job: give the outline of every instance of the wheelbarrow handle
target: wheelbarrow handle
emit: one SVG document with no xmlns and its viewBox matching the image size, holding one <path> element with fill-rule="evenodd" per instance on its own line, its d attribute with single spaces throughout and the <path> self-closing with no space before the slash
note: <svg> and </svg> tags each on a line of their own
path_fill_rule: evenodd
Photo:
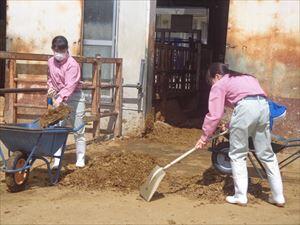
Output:
<svg viewBox="0 0 300 225">
<path fill-rule="evenodd" d="M 224 135 L 228 133 L 229 131 L 229 129 L 226 129 L 226 130 L 218 134 L 214 135 L 207 140 L 212 141 L 214 139 Z"/>
<path fill-rule="evenodd" d="M 0 156 L 2 163 L 3 161 L 4 168 L 6 168 L 7 164 L 6 166 L 6 162 L 4 154 L 1 148 L 1 145 L 0 147 Z"/>
</svg>

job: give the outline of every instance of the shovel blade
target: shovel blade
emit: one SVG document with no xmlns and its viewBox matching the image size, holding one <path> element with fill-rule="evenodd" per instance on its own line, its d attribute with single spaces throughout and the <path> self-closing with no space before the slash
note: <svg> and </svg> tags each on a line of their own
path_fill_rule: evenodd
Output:
<svg viewBox="0 0 300 225">
<path fill-rule="evenodd" d="M 145 200 L 149 202 L 153 196 L 157 189 L 162 179 L 163 179 L 166 174 L 162 167 L 158 166 L 156 166 L 151 172 L 146 181 L 140 188 L 140 194 Z"/>
</svg>

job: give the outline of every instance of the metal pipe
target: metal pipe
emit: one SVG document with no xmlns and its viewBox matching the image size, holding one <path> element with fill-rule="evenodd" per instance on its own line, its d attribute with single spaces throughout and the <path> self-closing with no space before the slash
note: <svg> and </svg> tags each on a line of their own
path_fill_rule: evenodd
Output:
<svg viewBox="0 0 300 225">
<path fill-rule="evenodd" d="M 300 156 L 300 155 L 295 155 L 297 156 L 284 164 L 280 166 L 280 170 L 281 169 L 290 164 L 294 161 L 298 159 Z M 294 155 L 293 154 L 293 156 L 294 156 Z"/>
<path fill-rule="evenodd" d="M 285 159 L 280 162 L 279 161 L 279 165 L 280 165 L 288 160 L 293 157 L 296 156 L 296 160 L 299 156 L 300 158 L 300 151 L 299 151 L 297 152 L 296 152 L 291 155 Z"/>
<path fill-rule="evenodd" d="M 138 109 L 128 108 L 122 108 L 122 110 L 133 111 L 140 112 L 142 111 Z"/>
<path fill-rule="evenodd" d="M 139 83 L 137 84 L 126 84 L 122 85 L 122 87 L 133 88 L 137 88 L 138 89 L 142 87 Z"/>
<path fill-rule="evenodd" d="M 248 154 L 248 157 L 252 165 L 256 172 L 260 177 L 261 179 L 265 179 L 264 178 L 262 174 L 256 166 L 253 159 L 252 158 L 250 154 Z"/>
</svg>

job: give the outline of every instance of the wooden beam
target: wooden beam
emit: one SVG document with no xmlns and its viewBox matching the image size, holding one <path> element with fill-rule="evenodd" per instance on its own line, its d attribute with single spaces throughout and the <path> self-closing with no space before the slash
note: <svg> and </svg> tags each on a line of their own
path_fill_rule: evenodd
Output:
<svg viewBox="0 0 300 225">
<path fill-rule="evenodd" d="M 101 63 L 110 64 L 122 63 L 122 58 L 102 58 L 100 59 Z"/>
<path fill-rule="evenodd" d="M 115 88 L 120 86 L 117 84 L 104 83 L 100 83 L 102 84 L 100 85 L 102 89 L 103 88 L 107 89 L 110 88 Z"/>
<path fill-rule="evenodd" d="M 47 106 L 46 105 L 42 106 L 44 105 L 35 105 L 29 104 L 15 103 L 14 106 L 15 107 L 31 108 L 48 109 L 47 108 Z"/>
<path fill-rule="evenodd" d="M 100 63 L 99 66 L 98 77 L 98 81 L 96 86 L 96 90 L 98 90 L 97 99 L 97 113 L 100 113 L 100 117 L 101 115 L 100 111 L 101 95 L 101 87 L 102 89 L 101 85 L 102 71 L 102 63 Z M 95 129 L 95 134 L 96 136 L 94 137 L 98 138 L 100 135 L 100 118 L 96 121 L 98 122 L 93 123 L 93 125 Z M 97 55 L 96 56 L 97 58 Z"/>
<path fill-rule="evenodd" d="M 92 93 L 92 114 L 96 114 L 98 113 L 98 109 L 97 105 L 98 101 L 99 90 L 98 88 L 95 88 Z M 93 66 L 93 77 L 92 86 L 95 87 L 99 84 L 99 71 L 100 67 L 98 63 L 94 63 Z"/>
<path fill-rule="evenodd" d="M 100 88 L 98 87 L 100 84 L 100 75 L 101 64 L 100 64 L 97 62 L 96 61 L 93 65 L 93 76 L 92 85 L 94 88 L 94 90 L 92 92 L 92 108 L 91 113 L 94 115 L 98 115 L 100 111 L 99 106 L 100 102 L 99 101 L 100 93 Z M 95 138 L 97 134 L 98 135 L 97 131 L 99 130 L 100 122 L 99 120 L 94 120 L 93 123 L 93 138 Z"/>
<path fill-rule="evenodd" d="M 117 115 L 114 133 L 115 138 L 116 137 L 120 137 L 122 134 L 122 103 L 123 99 L 122 94 L 122 63 L 117 63 L 116 68 L 116 83 L 117 87 L 115 90 L 115 109 L 114 111 L 119 115 Z"/>
<path fill-rule="evenodd" d="M 144 118 L 146 118 L 147 114 L 151 113 L 152 111 L 152 103 L 154 72 L 154 63 L 155 43 L 155 29 L 156 9 L 157 0 L 153 0 L 151 2 L 150 0 L 150 5 L 149 26 L 148 45 L 147 60 L 147 74 L 145 82 L 146 85 L 145 90 L 145 95 L 144 114 Z"/>
<path fill-rule="evenodd" d="M 0 94 L 5 93 L 33 93 L 40 92 L 47 93 L 48 88 L 1 88 L 0 90 Z"/>
<path fill-rule="evenodd" d="M 101 113 L 96 115 L 86 116 L 84 119 L 85 122 L 92 122 L 99 121 L 100 118 L 108 117 L 113 116 L 117 116 L 118 114 L 118 113 L 114 111 L 115 112 L 109 112 Z"/>
<path fill-rule="evenodd" d="M 20 53 L 12 52 L 0 51 L 0 58 L 5 59 L 22 60 L 26 60 L 43 61 L 48 61 L 49 58 L 53 56 L 51 55 L 34 54 L 26 53 Z"/>
<path fill-rule="evenodd" d="M 0 51 L 0 59 L 4 59 L 23 60 L 42 61 L 49 61 L 47 60 L 53 56 L 53 55 L 40 54 L 24 53 L 8 52 L 4 51 Z M 116 63 L 120 63 L 122 59 L 120 58 L 108 58 L 96 57 L 98 58 L 93 57 L 73 56 L 72 57 L 79 63 L 96 63 L 94 62 L 103 63 L 113 64 Z"/>
<path fill-rule="evenodd" d="M 15 102 L 16 104 L 16 95 L 17 94 L 9 92 L 11 93 L 6 96 L 5 95 L 6 101 L 6 109 L 4 113 L 4 117 L 6 122 L 9 123 L 16 123 L 17 121 L 17 112 L 15 107 L 14 106 Z M 8 77 L 7 88 L 10 88 L 15 89 L 16 87 L 16 83 L 14 80 L 14 79 L 16 76 L 16 60 L 11 59 L 9 60 L 8 61 Z"/>
<path fill-rule="evenodd" d="M 4 114 L 4 121 L 9 122 L 10 118 L 9 119 L 10 115 L 9 113 L 10 105 L 9 98 L 10 94 L 6 93 L 8 94 L 3 95 L 5 96 L 5 102 L 3 116 Z M 5 67 L 5 86 L 3 87 L 8 88 L 9 88 L 9 66 L 10 68 L 9 64 L 9 62 L 10 64 L 9 59 Z"/>
<path fill-rule="evenodd" d="M 44 92 L 46 93 L 48 89 L 46 88 L 0 88 L 0 94 L 7 93 L 29 93 Z M 102 85 L 97 85 L 98 89 L 99 87 L 104 88 L 113 88 L 117 87 L 117 85 L 111 84 L 100 84 Z M 27 80 L 23 80 L 23 78 L 15 78 L 14 81 L 16 81 L 32 83 L 38 82 L 38 81 Z M 88 85 L 84 84 L 83 87 L 83 89 L 88 90 L 93 90 L 96 88 L 91 85 Z M 39 81 L 39 82 L 43 82 L 44 81 Z"/>
<path fill-rule="evenodd" d="M 40 78 L 14 78 L 14 81 L 18 82 L 31 83 L 47 83 L 47 79 L 45 78 L 46 79 Z"/>
<path fill-rule="evenodd" d="M 113 116 L 118 116 L 118 113 L 116 112 L 108 112 L 104 113 L 100 113 L 100 118 L 108 117 Z"/>
</svg>

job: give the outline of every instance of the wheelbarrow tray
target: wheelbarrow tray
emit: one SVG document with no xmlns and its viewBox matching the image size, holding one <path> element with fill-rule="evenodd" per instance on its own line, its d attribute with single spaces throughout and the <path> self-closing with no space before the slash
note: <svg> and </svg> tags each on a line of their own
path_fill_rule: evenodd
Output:
<svg viewBox="0 0 300 225">
<path fill-rule="evenodd" d="M 20 151 L 24 152 L 29 155 L 32 151 L 36 145 L 36 150 L 32 156 L 47 156 L 52 157 L 59 148 L 63 146 L 69 134 L 72 130 L 71 128 L 61 127 L 52 127 L 44 129 L 40 127 L 38 123 L 26 123 L 22 124 L 10 124 L 0 125 L 0 140 L 8 150 L 12 152 L 16 151 Z"/>
<path fill-rule="evenodd" d="M 35 121 L 31 123 L 15 124 L 10 124 L 0 125 L 0 141 L 8 150 L 10 159 L 15 159 L 10 157 L 10 152 L 18 152 L 22 153 L 22 157 L 27 160 L 18 168 L 15 164 L 8 166 L 7 161 L 5 158 L 2 150 L 0 146 L 0 159 L 2 159 L 3 165 L 0 170 L 6 173 L 6 176 L 9 177 L 9 181 L 7 185 L 12 192 L 24 190 L 27 180 L 25 179 L 23 183 L 16 182 L 16 173 L 20 178 L 20 172 L 27 171 L 27 175 L 36 159 L 42 160 L 46 163 L 49 177 L 50 184 L 53 185 L 59 181 L 60 172 L 68 134 L 72 132 L 76 132 L 86 125 L 83 124 L 76 128 L 61 127 L 56 125 L 46 128 L 41 128 L 39 122 Z M 60 158 L 60 162 L 57 169 L 52 171 L 48 157 Z M 61 154 L 56 156 L 54 155 L 61 147 Z M 20 161 L 16 161 L 17 164 Z"/>
</svg>

